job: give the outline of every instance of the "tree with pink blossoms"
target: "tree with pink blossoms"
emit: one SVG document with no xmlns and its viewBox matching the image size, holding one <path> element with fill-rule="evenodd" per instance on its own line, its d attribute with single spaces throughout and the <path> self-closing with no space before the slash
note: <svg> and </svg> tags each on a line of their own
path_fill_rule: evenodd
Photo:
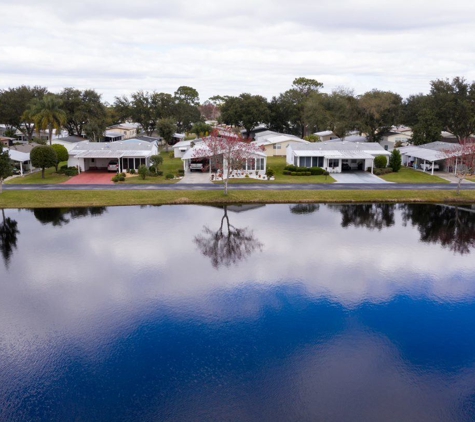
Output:
<svg viewBox="0 0 475 422">
<path fill-rule="evenodd" d="M 442 152 L 446 158 L 446 165 L 449 169 L 453 173 L 458 180 L 457 193 L 459 196 L 461 184 L 469 175 L 473 175 L 475 171 L 475 143 L 470 140 L 461 140 L 459 145 L 447 149 Z"/>
<path fill-rule="evenodd" d="M 214 130 L 210 136 L 195 146 L 193 154 L 193 158 L 209 158 L 211 167 L 216 168 L 223 178 L 225 195 L 228 195 L 228 181 L 234 171 L 243 170 L 246 166 L 246 161 L 251 159 L 260 158 L 265 158 L 265 155 L 260 147 L 250 142 L 243 140 L 241 136 L 227 131 Z"/>
</svg>

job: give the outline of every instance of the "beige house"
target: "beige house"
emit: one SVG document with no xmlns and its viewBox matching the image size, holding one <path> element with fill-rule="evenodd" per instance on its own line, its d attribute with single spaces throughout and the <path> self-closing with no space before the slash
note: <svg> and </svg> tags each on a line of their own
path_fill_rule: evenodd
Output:
<svg viewBox="0 0 475 422">
<path fill-rule="evenodd" d="M 334 132 L 330 130 L 325 130 L 327 131 L 322 131 L 314 133 L 313 135 L 315 135 L 319 137 L 320 139 L 320 141 L 327 141 L 335 139 L 339 138 L 338 137 L 338 136 L 334 134 Z"/>
<path fill-rule="evenodd" d="M 122 140 L 134 138 L 138 133 L 138 126 L 140 126 L 136 123 L 122 123 L 110 127 L 109 126 L 108 131 L 116 133 L 121 135 L 122 137 L 121 141 Z"/>
<path fill-rule="evenodd" d="M 386 151 L 392 151 L 395 147 L 395 143 L 401 142 L 402 146 L 406 146 L 412 138 L 412 132 L 391 132 L 384 133 L 384 135 L 379 143 Z"/>
<path fill-rule="evenodd" d="M 266 132 L 257 133 L 253 142 L 257 146 L 261 147 L 266 156 L 279 156 L 286 157 L 286 148 L 292 145 L 303 144 L 309 144 L 309 142 L 297 137 L 292 135 L 282 134 L 276 132 L 268 131 L 264 131 Z"/>
</svg>

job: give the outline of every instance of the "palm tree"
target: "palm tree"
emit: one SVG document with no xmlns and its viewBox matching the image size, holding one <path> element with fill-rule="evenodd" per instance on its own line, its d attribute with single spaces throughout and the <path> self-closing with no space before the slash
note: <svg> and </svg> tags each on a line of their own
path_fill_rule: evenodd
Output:
<svg viewBox="0 0 475 422">
<path fill-rule="evenodd" d="M 45 96 L 40 100 L 36 100 L 32 105 L 32 116 L 37 127 L 37 131 L 42 130 L 48 130 L 49 140 L 49 144 L 52 145 L 52 139 L 53 129 L 60 131 L 66 120 L 66 115 L 65 111 L 61 109 L 62 101 L 55 95 L 51 94 Z"/>
</svg>

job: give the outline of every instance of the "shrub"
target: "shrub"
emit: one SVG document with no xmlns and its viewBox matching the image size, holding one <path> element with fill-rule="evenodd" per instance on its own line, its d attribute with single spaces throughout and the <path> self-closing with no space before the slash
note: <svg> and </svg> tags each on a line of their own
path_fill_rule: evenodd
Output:
<svg viewBox="0 0 475 422">
<path fill-rule="evenodd" d="M 157 170 L 156 173 L 157 176 L 163 176 L 163 171 L 159 170 Z"/>
<path fill-rule="evenodd" d="M 155 174 L 156 174 L 157 170 L 157 168 L 153 166 L 150 166 L 149 168 L 149 172 Z"/>
<path fill-rule="evenodd" d="M 400 150 L 394 149 L 391 154 L 390 158 L 389 159 L 389 166 L 394 170 L 392 171 L 397 172 L 400 170 L 402 162 Z"/>
<path fill-rule="evenodd" d="M 138 170 L 138 173 L 141 179 L 144 181 L 148 173 L 148 170 L 146 166 L 145 165 L 141 165 Z"/>
<path fill-rule="evenodd" d="M 69 155 L 68 151 L 63 145 L 57 144 L 53 144 L 51 147 L 55 150 L 57 157 L 56 167 L 56 171 L 58 171 L 58 166 L 59 162 L 67 161 L 69 159 Z"/>
<path fill-rule="evenodd" d="M 183 170 L 185 169 L 179 169 L 177 172 L 178 175 L 180 176 L 184 176 L 185 171 Z"/>
<path fill-rule="evenodd" d="M 268 179 L 269 179 L 274 176 L 274 170 L 270 168 L 268 168 L 266 172 L 266 175 Z"/>
<path fill-rule="evenodd" d="M 295 172 L 297 168 L 295 165 L 288 165 L 284 167 L 284 170 L 292 172 Z"/>
<path fill-rule="evenodd" d="M 283 175 L 291 175 L 292 172 L 288 170 L 283 170 Z"/>
<path fill-rule="evenodd" d="M 165 178 L 168 180 L 174 179 L 175 177 L 173 174 L 169 173 L 165 175 Z"/>
<path fill-rule="evenodd" d="M 309 169 L 312 175 L 323 175 L 323 174 L 325 170 L 323 168 L 317 167 L 313 167 Z"/>
<path fill-rule="evenodd" d="M 129 169 L 129 173 L 132 175 L 134 175 L 136 173 L 135 169 L 131 168 L 133 169 Z"/>
<path fill-rule="evenodd" d="M 323 176 L 325 176 L 325 180 L 329 175 L 330 173 L 329 172 L 325 170 L 323 173 Z"/>
<path fill-rule="evenodd" d="M 377 168 L 381 169 L 386 167 L 388 163 L 386 156 L 382 155 L 378 155 L 380 156 L 376 156 L 374 160 L 374 166 Z"/>
<path fill-rule="evenodd" d="M 63 170 L 68 169 L 68 165 L 66 165 L 68 164 L 64 165 L 60 167 L 60 171 Z"/>
<path fill-rule="evenodd" d="M 114 183 L 121 182 L 125 181 L 125 175 L 123 173 L 119 173 L 112 177 L 112 180 Z"/>
<path fill-rule="evenodd" d="M 296 172 L 307 172 L 309 169 L 305 167 L 297 167 L 296 170 Z"/>
<path fill-rule="evenodd" d="M 394 171 L 393 170 L 391 167 L 386 167 L 384 168 L 375 168 L 373 171 L 374 174 L 378 176 L 388 174 Z"/>
</svg>

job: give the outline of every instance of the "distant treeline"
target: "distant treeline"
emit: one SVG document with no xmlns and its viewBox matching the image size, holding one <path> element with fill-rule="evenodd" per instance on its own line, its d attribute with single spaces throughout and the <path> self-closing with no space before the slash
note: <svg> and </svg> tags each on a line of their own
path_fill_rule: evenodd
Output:
<svg viewBox="0 0 475 422">
<path fill-rule="evenodd" d="M 355 130 L 366 134 L 369 141 L 377 141 L 394 125 L 406 125 L 413 129 L 413 143 L 421 144 L 440 140 L 441 131 L 445 130 L 456 136 L 459 141 L 470 137 L 475 131 L 475 82 L 468 82 L 462 77 L 456 77 L 452 80 L 442 79 L 431 81 L 429 94 L 416 94 L 404 99 L 397 93 L 375 89 L 358 96 L 350 89 L 340 87 L 329 94 L 320 92 L 324 85 L 317 80 L 302 77 L 294 79 L 291 88 L 269 100 L 262 96 L 245 93 L 238 96 L 214 96 L 200 104 L 198 91 L 192 87 L 182 86 L 172 95 L 167 93 L 138 91 L 128 96 L 116 97 L 113 104 L 104 103 L 97 91 L 66 88 L 58 94 L 50 94 L 47 88 L 23 86 L 0 91 L 0 123 L 7 126 L 7 135 L 19 130 L 31 140 L 36 130 L 66 129 L 70 135 L 84 136 L 92 140 L 101 140 L 106 128 L 115 124 L 128 121 L 138 122 L 147 136 L 157 132 L 167 140 L 176 132 L 194 131 L 199 134 L 209 130 L 204 120 L 217 120 L 221 123 L 245 129 L 247 137 L 260 124 L 266 124 L 270 130 L 305 137 L 316 131 L 330 130 L 342 138 L 349 132 Z"/>
</svg>

